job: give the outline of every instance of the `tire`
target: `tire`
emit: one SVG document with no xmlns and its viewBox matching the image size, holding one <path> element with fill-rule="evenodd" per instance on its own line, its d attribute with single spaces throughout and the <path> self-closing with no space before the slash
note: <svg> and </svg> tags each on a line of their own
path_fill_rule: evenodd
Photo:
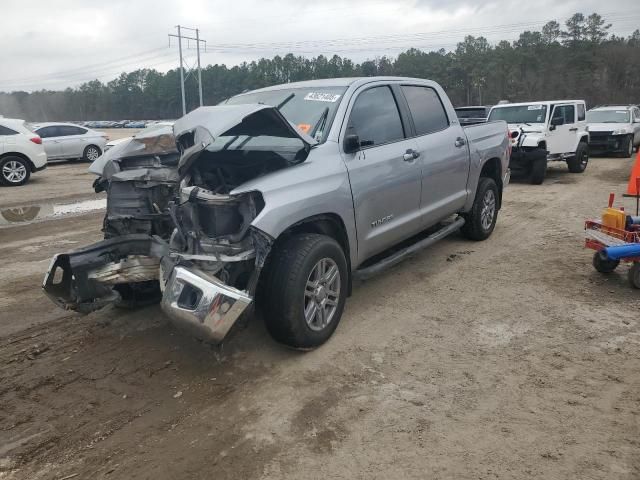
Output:
<svg viewBox="0 0 640 480">
<path fill-rule="evenodd" d="M 476 241 L 481 241 L 487 239 L 493 231 L 497 220 L 499 191 L 497 185 L 493 179 L 486 177 L 481 177 L 478 186 L 473 205 L 471 211 L 463 215 L 465 222 L 461 230 L 462 234 L 467 238 Z"/>
<path fill-rule="evenodd" d="M 567 160 L 568 168 L 571 173 L 583 173 L 587 166 L 589 158 L 589 153 L 588 144 L 584 142 L 580 142 L 577 148 L 575 155 Z"/>
<path fill-rule="evenodd" d="M 633 288 L 640 289 L 640 263 L 634 262 L 628 272 L 628 280 L 630 284 Z"/>
<path fill-rule="evenodd" d="M 28 161 L 23 158 L 16 156 L 8 156 L 0 159 L 0 184 L 7 186 L 18 186 L 26 184 L 30 177 L 31 167 Z"/>
<path fill-rule="evenodd" d="M 623 144 L 621 156 L 623 158 L 631 158 L 634 152 L 633 137 L 631 134 L 630 136 L 626 137 L 626 138 Z"/>
<path fill-rule="evenodd" d="M 82 159 L 88 162 L 92 162 L 96 160 L 102 153 L 101 149 L 98 147 L 94 145 L 88 145 L 84 150 Z"/>
<path fill-rule="evenodd" d="M 593 266 L 597 271 L 601 273 L 606 274 L 613 272 L 618 266 L 620 262 L 619 260 L 610 260 L 605 257 L 599 252 L 595 252 L 593 256 L 592 262 Z"/>
<path fill-rule="evenodd" d="M 343 311 L 348 289 L 348 269 L 344 251 L 335 240 L 327 236 L 315 234 L 303 234 L 291 237 L 275 250 L 269 262 L 267 280 L 263 287 L 263 308 L 266 326 L 270 334 L 276 341 L 296 349 L 311 349 L 319 346 L 329 339 L 337 327 Z M 328 283 L 320 278 L 322 264 L 328 272 L 334 271 L 337 276 Z M 323 309 L 317 309 L 320 301 Z M 308 310 L 310 319 L 304 314 Z M 325 312 L 325 317 L 319 312 Z"/>
<path fill-rule="evenodd" d="M 544 181 L 546 175 L 548 164 L 546 157 L 542 159 L 536 159 L 532 164 L 530 180 L 531 184 L 536 185 L 541 185 Z"/>
</svg>

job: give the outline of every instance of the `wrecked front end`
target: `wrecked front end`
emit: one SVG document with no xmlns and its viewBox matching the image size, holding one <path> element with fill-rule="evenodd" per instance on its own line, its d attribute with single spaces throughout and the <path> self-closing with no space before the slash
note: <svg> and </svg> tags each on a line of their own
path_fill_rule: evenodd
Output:
<svg viewBox="0 0 640 480">
<path fill-rule="evenodd" d="M 105 240 L 85 248 L 54 257 L 43 284 L 44 291 L 55 303 L 64 308 L 87 313 L 111 304 L 161 302 L 161 306 L 174 324 L 207 341 L 220 343 L 240 318 L 252 311 L 258 281 L 273 242 L 272 238 L 254 226 L 254 221 L 265 207 L 261 192 L 234 193 L 235 189 L 251 180 L 297 164 L 305 160 L 314 141 L 291 126 L 275 108 L 263 104 L 199 108 L 179 120 L 168 137 L 161 139 L 134 139 L 129 147 L 119 145 L 108 151 L 109 158 L 91 169 L 101 177 L 96 181 L 96 190 L 106 190 L 108 198 L 103 228 Z"/>
</svg>

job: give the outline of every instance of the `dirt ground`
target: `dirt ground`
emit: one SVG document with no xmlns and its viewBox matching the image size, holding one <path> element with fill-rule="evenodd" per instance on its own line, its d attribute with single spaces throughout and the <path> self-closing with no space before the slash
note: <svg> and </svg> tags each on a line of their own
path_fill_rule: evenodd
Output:
<svg viewBox="0 0 640 480">
<path fill-rule="evenodd" d="M 583 219 L 599 215 L 610 191 L 623 193 L 630 168 L 630 160 L 594 158 L 583 175 L 568 174 L 564 165 L 554 165 L 544 186 L 515 183 L 508 188 L 494 235 L 487 242 L 475 243 L 453 236 L 382 275 L 355 287 L 336 335 L 316 352 L 298 353 L 275 344 L 257 319 L 219 349 L 211 349 L 172 329 L 157 306 L 135 311 L 111 309 L 84 316 L 58 310 L 42 293 L 39 285 L 51 255 L 100 239 L 100 212 L 0 229 L 0 479 L 319 479 L 338 478 L 361 479 L 640 479 L 640 295 L 627 284 L 625 265 L 610 276 L 599 275 L 591 267 L 591 252 L 583 249 Z M 22 189 L 0 189 L 0 206 L 94 197 L 85 164 L 54 165 Z"/>
</svg>

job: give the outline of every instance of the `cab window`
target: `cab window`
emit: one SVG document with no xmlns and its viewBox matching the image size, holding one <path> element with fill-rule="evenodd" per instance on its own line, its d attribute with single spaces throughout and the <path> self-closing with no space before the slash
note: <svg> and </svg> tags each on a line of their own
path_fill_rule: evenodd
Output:
<svg viewBox="0 0 640 480">
<path fill-rule="evenodd" d="M 564 120 L 564 124 L 570 124 L 575 123 L 575 110 L 573 105 L 562 105 L 560 106 L 556 106 L 553 112 L 552 118 L 561 118 Z"/>
<path fill-rule="evenodd" d="M 578 113 L 578 121 L 584 121 L 586 118 L 586 114 L 585 105 L 583 104 L 579 104 L 577 105 Z"/>
<path fill-rule="evenodd" d="M 363 147 L 379 145 L 404 139 L 405 135 L 403 126 L 398 108 L 390 87 L 386 86 L 369 88 L 358 96 L 352 109 L 347 129 L 349 134 L 357 134 Z"/>
<path fill-rule="evenodd" d="M 402 90 L 406 98 L 414 122 L 417 135 L 424 135 L 446 129 L 449 125 L 447 116 L 441 101 L 436 91 L 432 88 L 419 86 L 401 86 Z"/>
</svg>

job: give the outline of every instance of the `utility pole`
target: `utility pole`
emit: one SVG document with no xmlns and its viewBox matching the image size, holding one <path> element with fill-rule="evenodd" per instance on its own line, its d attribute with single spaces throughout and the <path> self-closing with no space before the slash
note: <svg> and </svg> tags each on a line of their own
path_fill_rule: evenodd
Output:
<svg viewBox="0 0 640 480">
<path fill-rule="evenodd" d="M 184 65 L 186 63 L 183 55 L 182 40 L 192 40 L 196 42 L 197 60 L 198 83 L 199 91 L 199 105 L 203 106 L 202 80 L 201 73 L 200 48 L 200 43 L 204 43 L 205 49 L 206 52 L 206 41 L 199 38 L 199 29 L 190 28 L 179 25 L 177 25 L 177 35 L 173 34 L 169 34 L 169 46 L 171 43 L 171 37 L 178 38 L 178 42 L 180 63 L 180 76 L 181 88 L 182 110 L 184 116 L 186 112 L 185 82 L 193 72 L 194 67 L 188 68 L 186 76 Z M 186 30 L 195 31 L 196 35 L 195 38 L 183 35 L 181 30 Z"/>
</svg>

